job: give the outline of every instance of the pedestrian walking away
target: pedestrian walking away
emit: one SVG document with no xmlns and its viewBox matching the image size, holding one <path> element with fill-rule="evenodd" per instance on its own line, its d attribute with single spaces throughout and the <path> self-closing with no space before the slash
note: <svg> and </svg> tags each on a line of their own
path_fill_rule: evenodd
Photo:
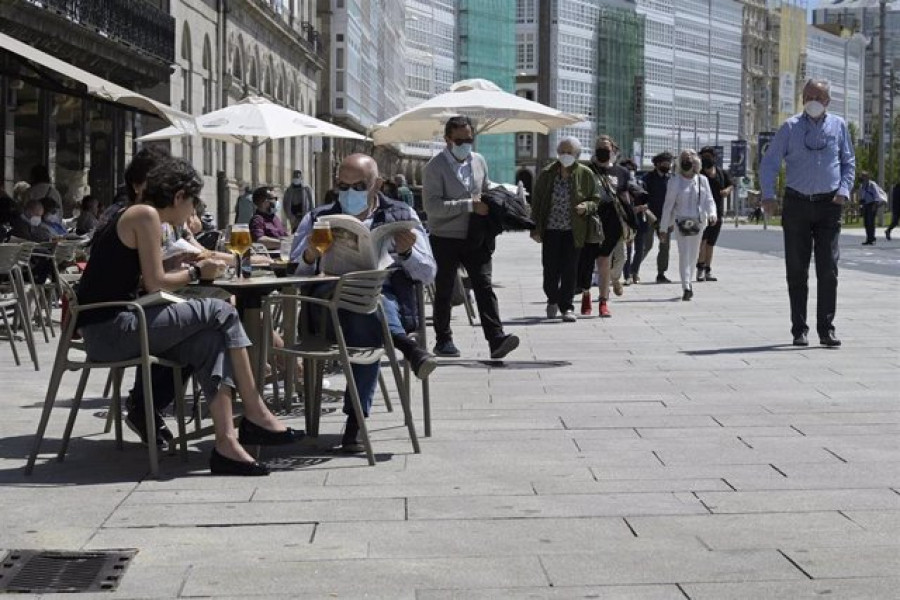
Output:
<svg viewBox="0 0 900 600">
<path fill-rule="evenodd" d="M 665 203 L 660 220 L 660 229 L 664 232 L 674 226 L 676 230 L 679 255 L 679 269 L 684 301 L 689 301 L 693 298 L 692 280 L 704 229 L 718 221 L 715 203 L 706 178 L 700 175 L 701 161 L 694 150 L 686 149 L 679 154 L 679 174 L 669 180 Z M 663 233 L 667 238 L 670 233 Z"/>
<path fill-rule="evenodd" d="M 817 331 L 822 345 L 830 347 L 840 346 L 833 323 L 835 317 L 838 276 L 839 240 L 843 205 L 849 198 L 855 175 L 855 155 L 846 122 L 841 118 L 826 111 L 830 101 L 829 83 L 821 80 L 809 80 L 803 88 L 804 111 L 788 119 L 778 130 L 761 162 L 760 177 L 764 209 L 771 213 L 775 199 L 775 183 L 783 161 L 786 167 L 782 225 L 785 248 L 786 273 L 790 303 L 793 345 L 808 346 L 807 307 L 809 262 L 814 251 L 815 255 L 817 286 Z"/>
<path fill-rule="evenodd" d="M 704 230 L 701 242 L 697 266 L 697 281 L 717 281 L 717 278 L 712 275 L 711 268 L 714 249 L 721 231 L 724 216 L 725 200 L 731 193 L 733 189 L 733 184 L 730 175 L 716 164 L 715 157 L 715 149 L 709 145 L 700 150 L 702 174 L 707 180 L 715 203 L 717 218 L 714 224 L 708 225 Z"/>
<path fill-rule="evenodd" d="M 652 160 L 655 169 L 643 176 L 643 186 L 646 191 L 646 199 L 648 226 L 639 242 L 641 249 L 641 261 L 649 254 L 653 247 L 655 237 L 659 239 L 659 246 L 657 254 L 657 283 L 671 283 L 666 274 L 669 262 L 669 237 L 661 235 L 667 231 L 660 230 L 658 217 L 662 214 L 670 173 L 673 157 L 668 151 L 655 155 Z M 634 267 L 634 273 L 639 275 L 640 262 Z"/>
<path fill-rule="evenodd" d="M 573 322 L 577 320 L 573 303 L 578 257 L 587 237 L 589 224 L 597 211 L 599 197 L 596 179 L 590 169 L 576 161 L 581 152 L 581 144 L 575 136 L 562 138 L 557 147 L 557 160 L 545 167 L 536 180 L 532 202 L 532 217 L 536 225 L 531 236 L 542 245 L 543 287 L 547 302 L 546 315 L 549 320 L 561 313 L 563 322 Z"/>
<path fill-rule="evenodd" d="M 875 245 L 876 241 L 876 217 L 881 204 L 883 191 L 871 178 L 868 172 L 862 171 L 859 175 L 859 186 L 857 192 L 859 201 L 863 214 L 864 226 L 866 234 L 866 239 L 862 245 Z"/>
<path fill-rule="evenodd" d="M 492 257 L 495 247 L 495 237 L 486 235 L 483 227 L 469 227 L 473 223 L 479 223 L 475 216 L 486 217 L 489 212 L 489 205 L 481 200 L 481 196 L 490 186 L 486 161 L 480 154 L 472 152 L 475 137 L 473 124 L 467 116 L 454 116 L 445 123 L 446 148 L 430 160 L 425 167 L 423 186 L 423 202 L 428 218 L 432 251 L 437 264 L 433 310 L 433 324 L 436 336 L 435 354 L 439 356 L 459 356 L 460 352 L 454 343 L 450 324 L 452 295 L 459 265 L 465 266 L 474 293 L 484 335 L 489 344 L 491 359 L 502 359 L 519 345 L 519 337 L 503 332 L 497 299 L 492 287 Z"/>
</svg>

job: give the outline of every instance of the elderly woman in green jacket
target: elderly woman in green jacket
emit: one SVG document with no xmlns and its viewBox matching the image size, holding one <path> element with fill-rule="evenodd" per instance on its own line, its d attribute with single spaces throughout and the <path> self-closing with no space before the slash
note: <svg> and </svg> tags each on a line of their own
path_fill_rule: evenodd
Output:
<svg viewBox="0 0 900 600">
<path fill-rule="evenodd" d="M 577 162 L 581 152 L 581 144 L 576 137 L 565 137 L 560 140 L 557 147 L 557 159 L 542 170 L 536 182 L 531 202 L 533 219 L 536 226 L 531 236 L 542 245 L 543 287 L 547 300 L 546 314 L 548 319 L 554 319 L 561 312 L 563 322 L 575 322 L 577 318 L 574 310 L 573 299 L 579 252 L 589 234 L 592 215 L 596 214 L 598 202 L 600 198 L 596 180 L 591 170 Z"/>
</svg>

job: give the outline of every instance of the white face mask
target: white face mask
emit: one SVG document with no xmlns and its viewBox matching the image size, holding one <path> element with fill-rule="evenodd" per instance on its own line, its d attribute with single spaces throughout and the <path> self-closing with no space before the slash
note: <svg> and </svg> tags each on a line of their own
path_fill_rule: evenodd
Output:
<svg viewBox="0 0 900 600">
<path fill-rule="evenodd" d="M 30 225 L 34 227 L 40 226 L 42 221 L 41 217 L 39 216 L 31 216 L 28 220 Z"/>
<path fill-rule="evenodd" d="M 296 186 L 300 186 L 302 183 L 302 178 L 295 178 L 293 179 L 292 180 L 292 185 Z"/>
<path fill-rule="evenodd" d="M 813 100 L 805 103 L 804 108 L 805 112 L 811 117 L 815 119 L 821 117 L 825 112 L 826 108 L 821 102 Z"/>
<path fill-rule="evenodd" d="M 571 167 L 576 161 L 576 157 L 570 154 L 564 153 L 559 153 L 558 158 L 559 162 L 566 168 Z"/>
</svg>

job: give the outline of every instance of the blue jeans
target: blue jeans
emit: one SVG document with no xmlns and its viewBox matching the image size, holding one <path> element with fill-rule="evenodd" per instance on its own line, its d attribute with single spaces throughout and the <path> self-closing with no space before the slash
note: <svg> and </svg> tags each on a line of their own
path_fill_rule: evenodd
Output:
<svg viewBox="0 0 900 600">
<path fill-rule="evenodd" d="M 360 314 L 340 309 L 338 315 L 347 346 L 378 347 L 383 346 L 382 327 L 377 314 Z M 380 364 L 376 362 L 369 365 L 352 365 L 351 368 L 364 414 L 368 418 L 378 383 Z M 392 287 L 387 283 L 382 290 L 382 301 L 389 331 L 393 334 L 402 335 L 406 333 L 400 321 L 398 300 Z M 319 284 L 311 291 L 312 295 L 319 297 L 329 297 L 334 288 L 334 284 Z M 353 415 L 349 392 L 345 392 L 343 412 L 348 415 Z M 309 322 L 314 323 L 318 322 L 318 317 L 312 317 Z"/>
<path fill-rule="evenodd" d="M 363 346 L 378 347 L 383 346 L 382 327 L 377 314 L 366 315 L 341 310 L 339 315 L 347 346 Z M 368 418 L 378 383 L 380 364 L 377 362 L 369 365 L 352 365 L 352 370 L 364 415 Z M 389 331 L 393 334 L 406 335 L 400 320 L 398 302 L 392 288 L 386 285 L 383 291 L 383 305 Z M 348 415 L 353 414 L 349 393 L 345 391 L 343 412 Z"/>
</svg>

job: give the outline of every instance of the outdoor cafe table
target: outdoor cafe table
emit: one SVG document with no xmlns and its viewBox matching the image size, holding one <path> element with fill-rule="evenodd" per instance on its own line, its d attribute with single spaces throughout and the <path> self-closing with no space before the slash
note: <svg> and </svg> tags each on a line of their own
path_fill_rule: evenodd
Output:
<svg viewBox="0 0 900 600">
<path fill-rule="evenodd" d="M 212 282 L 213 285 L 227 291 L 235 296 L 237 309 L 246 332 L 252 344 L 248 349 L 251 364 L 258 390 L 262 392 L 265 381 L 266 349 L 262 345 L 262 299 L 276 290 L 292 291 L 291 288 L 307 284 L 338 280 L 339 277 L 316 275 L 314 276 L 287 276 L 283 277 L 269 276 L 227 279 L 218 279 Z M 296 323 L 296 302 L 289 302 L 284 306 L 286 323 Z M 293 344 L 296 340 L 296 332 L 287 327 L 285 334 L 285 344 Z M 293 369 L 288 369 L 288 380 L 293 376 Z"/>
</svg>

